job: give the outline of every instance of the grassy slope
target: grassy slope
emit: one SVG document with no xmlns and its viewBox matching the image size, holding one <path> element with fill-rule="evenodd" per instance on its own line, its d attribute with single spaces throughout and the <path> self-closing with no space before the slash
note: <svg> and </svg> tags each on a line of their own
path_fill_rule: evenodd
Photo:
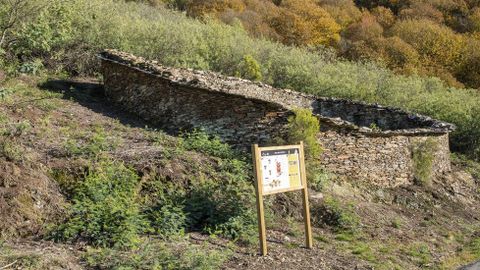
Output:
<svg viewBox="0 0 480 270">
<path fill-rule="evenodd" d="M 302 230 L 294 200 L 289 196 L 279 196 L 276 201 L 287 207 L 283 218 L 274 218 L 269 221 L 270 256 L 265 258 L 255 257 L 256 247 L 230 243 L 225 239 L 192 232 L 168 242 L 153 236 L 142 236 L 142 243 L 138 249 L 127 251 L 91 248 L 81 243 L 62 245 L 47 241 L 31 242 L 29 236 L 42 236 L 44 223 L 56 223 L 63 210 L 62 203 L 50 211 L 31 212 L 35 205 L 47 205 L 55 195 L 46 198 L 33 196 L 41 193 L 44 186 L 35 181 L 26 187 L 22 207 L 18 209 L 19 193 L 11 189 L 9 204 L 15 206 L 8 212 L 0 211 L 3 220 L 17 210 L 18 222 L 10 232 L 24 233 L 24 237 L 15 236 L 0 246 L 0 266 L 12 263 L 32 269 L 43 267 L 54 269 L 72 269 L 96 266 L 106 270 L 120 265 L 149 269 L 157 262 L 172 261 L 172 265 L 200 269 L 211 269 L 226 259 L 225 266 L 230 268 L 259 269 L 278 267 L 279 263 L 286 269 L 296 269 L 300 266 L 330 269 L 367 269 L 370 265 L 382 269 L 409 269 L 433 267 L 447 269 L 480 257 L 478 232 L 480 228 L 478 202 L 478 183 L 469 175 L 459 171 L 452 175 L 438 181 L 433 188 L 412 187 L 386 190 L 357 186 L 332 180 L 327 183 L 322 193 L 312 192 L 312 210 L 316 243 L 316 248 L 311 251 L 302 249 Z M 220 159 L 194 151 L 178 151 L 178 138 L 145 128 L 146 123 L 121 112 L 104 101 L 95 82 L 86 81 L 74 84 L 59 82 L 44 84 L 43 80 L 33 77 L 23 76 L 1 84 L 13 90 L 0 105 L 0 124 L 10 129 L 14 126 L 17 132 L 8 151 L 3 151 L 0 163 L 21 172 L 27 170 L 36 179 L 47 178 L 47 182 L 52 183 L 52 171 L 69 171 L 81 178 L 82 166 L 88 166 L 88 157 L 74 149 L 69 141 L 73 138 L 79 147 L 94 152 L 97 146 L 114 158 L 132 166 L 142 175 L 146 176 L 153 171 L 172 182 L 188 182 L 206 175 L 216 178 L 222 170 Z M 47 189 L 69 203 L 69 199 L 59 194 L 58 185 L 68 194 L 65 178 L 56 177 L 57 184 Z M 17 173 L 8 179 L 19 184 L 21 175 Z M 154 181 L 143 176 L 142 181 Z M 43 85 L 44 90 L 37 88 L 38 84 Z M 10 190 L 1 186 L 0 191 Z"/>
</svg>

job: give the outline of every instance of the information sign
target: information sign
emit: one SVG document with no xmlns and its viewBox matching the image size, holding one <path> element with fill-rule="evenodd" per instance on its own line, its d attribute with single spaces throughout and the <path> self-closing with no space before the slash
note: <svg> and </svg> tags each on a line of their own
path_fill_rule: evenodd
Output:
<svg viewBox="0 0 480 270">
<path fill-rule="evenodd" d="M 306 248 L 313 248 L 312 239 L 308 198 L 308 193 L 305 170 L 305 166 L 303 142 L 298 145 L 268 147 L 260 147 L 256 144 L 252 146 L 253 157 L 253 161 L 255 172 L 255 182 L 257 202 L 257 209 L 259 232 L 260 246 L 262 255 L 267 255 L 266 234 L 264 215 L 263 196 L 284 192 L 302 190 L 303 211 L 305 226 Z"/>
</svg>

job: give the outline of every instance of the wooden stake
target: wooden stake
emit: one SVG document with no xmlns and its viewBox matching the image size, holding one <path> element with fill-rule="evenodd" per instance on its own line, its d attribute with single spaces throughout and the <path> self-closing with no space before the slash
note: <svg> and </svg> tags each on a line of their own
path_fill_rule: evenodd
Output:
<svg viewBox="0 0 480 270">
<path fill-rule="evenodd" d="M 306 246 L 309 250 L 313 248 L 313 244 L 311 228 L 310 217 L 309 201 L 308 196 L 308 187 L 306 179 L 305 159 L 304 152 L 304 145 L 302 140 L 300 143 L 300 154 L 301 176 L 303 188 L 302 190 L 302 194 L 304 213 L 303 212 L 305 227 Z"/>
<path fill-rule="evenodd" d="M 256 191 L 257 209 L 257 213 L 259 234 L 259 238 L 261 253 L 263 256 L 267 255 L 266 231 L 264 216 L 264 210 L 263 195 L 262 190 L 263 188 L 261 171 L 260 166 L 261 166 L 260 157 L 260 153 L 259 148 L 257 143 L 252 146 L 253 159 L 255 180 Z"/>
</svg>

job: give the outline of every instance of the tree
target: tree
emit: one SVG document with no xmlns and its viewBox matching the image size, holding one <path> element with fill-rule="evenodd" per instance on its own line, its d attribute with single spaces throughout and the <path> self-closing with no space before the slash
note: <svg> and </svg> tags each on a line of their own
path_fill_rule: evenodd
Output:
<svg viewBox="0 0 480 270">
<path fill-rule="evenodd" d="M 391 34 L 399 37 L 411 45 L 417 50 L 421 57 L 422 63 L 427 66 L 432 66 L 439 65 L 450 71 L 455 71 L 462 62 L 463 54 L 462 52 L 465 45 L 465 38 L 461 35 L 456 33 L 451 29 L 445 26 L 439 25 L 431 21 L 422 19 L 424 20 L 407 20 L 398 22 L 391 28 Z"/>
<path fill-rule="evenodd" d="M 457 75 L 467 86 L 475 88 L 480 88 L 480 52 L 478 49 L 480 46 L 480 38 L 478 39 L 474 38 L 470 38 L 467 43 L 464 54 L 465 56 L 465 60 L 459 68 L 457 72 Z"/>
<path fill-rule="evenodd" d="M 353 41 L 367 40 L 378 37 L 382 36 L 383 32 L 383 28 L 376 20 L 374 16 L 367 12 L 365 12 L 362 18 L 359 22 L 352 24 L 345 30 L 345 37 Z"/>
<path fill-rule="evenodd" d="M 349 25 L 359 20 L 362 16 L 362 12 L 357 8 L 352 0 L 322 0 L 317 3 L 329 13 L 342 28 L 346 28 Z"/>
<path fill-rule="evenodd" d="M 396 19 L 395 16 L 391 10 L 391 9 L 384 7 L 380 6 L 371 10 L 372 15 L 376 18 L 376 20 L 382 27 L 387 28 L 391 27 L 394 23 Z"/>
<path fill-rule="evenodd" d="M 187 14 L 193 17 L 201 17 L 207 14 L 212 14 L 215 16 L 228 10 L 238 11 L 242 11 L 245 9 L 245 5 L 242 0 L 203 0 L 201 1 L 190 1 L 186 4 Z"/>
<path fill-rule="evenodd" d="M 33 1 L 29 0 L 0 0 L 0 49 L 7 47 L 9 42 L 9 36 L 15 28 L 19 26 L 20 22 L 24 22 L 28 20 L 29 17 L 39 10 L 39 6 Z"/>
<path fill-rule="evenodd" d="M 420 66 L 420 62 L 418 52 L 410 45 L 398 37 L 390 37 L 386 38 L 381 37 L 372 39 L 367 42 L 364 41 L 354 42 L 347 53 L 348 57 L 354 59 L 365 59 L 374 60 L 385 64 L 388 68 L 398 72 L 409 74 L 416 73 Z"/>
<path fill-rule="evenodd" d="M 279 13 L 279 8 L 274 4 L 272 2 L 259 0 L 244 0 L 245 6 L 246 6 L 245 10 L 241 11 L 228 10 L 219 15 L 219 17 L 224 23 L 233 24 L 235 20 L 239 20 L 247 32 L 254 37 L 267 38 L 274 40 L 280 40 L 280 36 L 276 32 L 271 26 L 270 21 Z"/>
<path fill-rule="evenodd" d="M 414 2 L 411 6 L 400 11 L 399 16 L 402 19 L 427 19 L 436 22 L 440 24 L 444 22 L 444 17 L 443 13 L 429 3 Z"/>
<path fill-rule="evenodd" d="M 379 42 L 379 47 L 383 48 L 382 49 L 382 55 L 387 61 L 387 66 L 394 70 L 401 71 L 404 73 L 411 73 L 415 72 L 420 65 L 420 57 L 417 51 L 409 44 L 404 41 L 398 37 L 391 37 L 383 39 Z"/>
<path fill-rule="evenodd" d="M 281 37 L 283 42 L 287 44 L 306 45 L 314 46 L 317 45 L 336 45 L 340 39 L 339 33 L 341 29 L 339 25 L 335 21 L 326 11 L 312 1 L 310 0 L 284 0 L 281 4 L 281 10 L 279 16 L 272 20 L 272 26 Z"/>
<path fill-rule="evenodd" d="M 403 7 L 408 4 L 409 1 L 389 0 L 355 0 L 355 2 L 358 6 L 363 7 L 368 9 L 372 9 L 376 7 L 381 6 L 386 7 L 390 9 L 395 13 Z"/>
<path fill-rule="evenodd" d="M 468 19 L 468 30 L 471 32 L 480 32 L 480 7 L 477 7 L 472 10 L 471 11 L 467 19 Z"/>
</svg>

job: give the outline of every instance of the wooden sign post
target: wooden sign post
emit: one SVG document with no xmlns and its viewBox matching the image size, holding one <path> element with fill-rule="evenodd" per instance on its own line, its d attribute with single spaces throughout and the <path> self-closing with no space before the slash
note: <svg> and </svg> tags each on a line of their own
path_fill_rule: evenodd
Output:
<svg viewBox="0 0 480 270">
<path fill-rule="evenodd" d="M 253 159 L 255 178 L 258 224 L 261 253 L 264 257 L 267 253 L 266 232 L 265 224 L 263 196 L 285 192 L 302 190 L 303 212 L 305 225 L 306 247 L 311 249 L 313 246 L 310 219 L 310 215 L 308 198 L 303 141 L 299 145 L 295 145 L 268 147 L 260 147 L 256 144 L 252 146 Z"/>
</svg>

